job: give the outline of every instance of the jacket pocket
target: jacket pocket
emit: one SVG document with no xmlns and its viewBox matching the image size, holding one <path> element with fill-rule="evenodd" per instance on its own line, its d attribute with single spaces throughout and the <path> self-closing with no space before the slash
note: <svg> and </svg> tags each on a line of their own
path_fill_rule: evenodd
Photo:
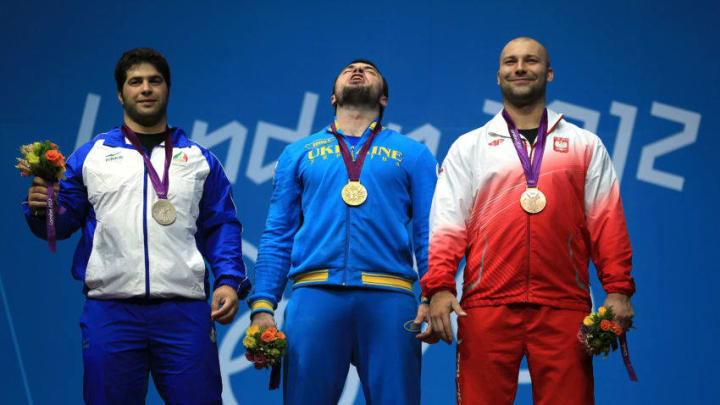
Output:
<svg viewBox="0 0 720 405">
<path fill-rule="evenodd" d="M 489 239 L 486 236 L 484 246 L 482 251 L 480 265 L 478 269 L 476 278 L 472 284 L 467 287 L 463 289 L 463 296 L 467 292 L 473 290 L 478 285 L 481 280 L 485 262 L 485 256 L 487 251 Z M 466 266 L 466 272 L 468 269 Z"/>
<path fill-rule="evenodd" d="M 573 256 L 572 243 L 573 238 L 575 234 L 574 233 L 569 236 L 568 241 L 568 251 L 570 263 L 572 267 L 575 274 L 575 279 L 577 286 L 585 291 L 589 292 L 589 286 L 585 284 L 581 281 L 579 271 L 575 265 Z"/>
</svg>

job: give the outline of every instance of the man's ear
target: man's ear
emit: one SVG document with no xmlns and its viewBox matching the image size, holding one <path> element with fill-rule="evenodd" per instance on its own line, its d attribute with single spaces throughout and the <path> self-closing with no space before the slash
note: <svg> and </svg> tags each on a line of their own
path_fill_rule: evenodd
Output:
<svg viewBox="0 0 720 405">
<path fill-rule="evenodd" d="M 388 101 L 388 97 L 383 95 L 379 98 L 378 103 L 379 104 L 384 108 L 387 106 Z"/>
</svg>

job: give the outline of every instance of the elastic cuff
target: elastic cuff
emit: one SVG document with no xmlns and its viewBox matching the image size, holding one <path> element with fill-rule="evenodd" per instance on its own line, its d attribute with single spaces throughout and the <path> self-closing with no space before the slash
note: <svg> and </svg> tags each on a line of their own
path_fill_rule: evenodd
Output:
<svg viewBox="0 0 720 405">
<path fill-rule="evenodd" d="M 260 299 L 249 302 L 249 304 L 251 311 L 251 316 L 258 312 L 267 312 L 274 316 L 275 305 L 271 301 Z"/>
<path fill-rule="evenodd" d="M 426 297 L 425 296 L 421 296 L 420 299 L 420 303 L 423 304 L 429 304 L 430 300 Z"/>
<path fill-rule="evenodd" d="M 635 292 L 635 289 L 634 284 L 630 287 L 618 286 L 614 286 L 604 287 L 606 294 L 615 293 L 623 294 L 629 298 L 633 296 Z"/>
<path fill-rule="evenodd" d="M 216 289 L 220 287 L 220 286 L 227 285 L 234 289 L 234 290 L 238 291 L 238 289 L 239 283 L 234 279 L 230 277 L 224 277 L 224 278 L 216 283 L 214 289 Z"/>
<path fill-rule="evenodd" d="M 237 276 L 224 275 L 217 279 L 214 287 L 213 291 L 219 287 L 223 285 L 227 285 L 234 289 L 238 295 L 239 300 L 244 300 L 247 296 L 251 287 L 249 279 L 247 277 L 243 278 L 235 277 Z"/>
<path fill-rule="evenodd" d="M 431 289 L 423 289 L 423 297 L 427 297 L 430 301 L 434 295 L 439 292 L 443 291 L 447 291 L 454 295 L 455 297 L 457 294 L 457 290 L 456 292 L 455 286 L 449 287 L 451 286 L 441 286 Z"/>
</svg>

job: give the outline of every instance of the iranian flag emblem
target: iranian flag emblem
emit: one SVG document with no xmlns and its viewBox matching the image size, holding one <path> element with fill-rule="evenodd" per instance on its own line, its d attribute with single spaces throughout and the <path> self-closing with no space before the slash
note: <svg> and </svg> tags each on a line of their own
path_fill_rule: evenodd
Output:
<svg viewBox="0 0 720 405">
<path fill-rule="evenodd" d="M 179 152 L 173 156 L 172 160 L 176 162 L 182 163 L 186 163 L 188 161 L 188 157 L 187 154 L 181 151 Z"/>
</svg>

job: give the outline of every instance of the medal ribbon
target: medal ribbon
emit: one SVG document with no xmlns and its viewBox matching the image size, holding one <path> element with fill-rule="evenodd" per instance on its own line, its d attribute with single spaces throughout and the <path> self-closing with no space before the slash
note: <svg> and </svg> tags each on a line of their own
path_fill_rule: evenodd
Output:
<svg viewBox="0 0 720 405">
<path fill-rule="evenodd" d="M 166 129 L 165 148 L 165 159 L 163 177 L 162 181 L 160 181 L 158 174 L 144 150 L 137 135 L 123 123 L 121 128 L 124 136 L 130 141 L 133 146 L 140 154 L 143 158 L 146 168 L 147 168 L 152 185 L 159 199 L 167 199 L 169 187 L 169 169 L 173 151 L 172 136 L 170 129 Z"/>
<path fill-rule="evenodd" d="M 631 381 L 636 382 L 638 381 L 636 374 L 630 360 L 629 353 L 626 336 L 626 332 L 623 332 L 619 339 L 620 341 L 620 345 L 622 357 L 630 379 Z"/>
<path fill-rule="evenodd" d="M 47 182 L 47 199 L 46 220 L 47 238 L 50 252 L 56 252 L 56 245 L 55 212 L 56 210 L 54 198 L 54 182 Z"/>
<path fill-rule="evenodd" d="M 535 151 L 536 151 L 533 161 L 531 163 L 526 149 L 522 142 L 519 132 L 514 122 L 505 109 L 502 114 L 507 123 L 510 135 L 521 162 L 526 178 L 528 188 L 536 188 L 538 182 L 544 151 L 547 136 L 546 132 L 548 123 L 547 110 L 545 109 L 543 113 L 538 131 L 537 140 Z"/>
<path fill-rule="evenodd" d="M 373 140 L 382 128 L 380 122 L 376 122 L 375 126 L 371 134 L 359 151 L 357 159 L 353 161 L 353 158 L 348 147 L 337 130 L 336 124 L 334 121 L 331 125 L 331 130 L 333 134 L 337 139 L 338 143 L 348 174 L 350 181 L 359 181 L 360 175 L 365 158 Z"/>
</svg>

